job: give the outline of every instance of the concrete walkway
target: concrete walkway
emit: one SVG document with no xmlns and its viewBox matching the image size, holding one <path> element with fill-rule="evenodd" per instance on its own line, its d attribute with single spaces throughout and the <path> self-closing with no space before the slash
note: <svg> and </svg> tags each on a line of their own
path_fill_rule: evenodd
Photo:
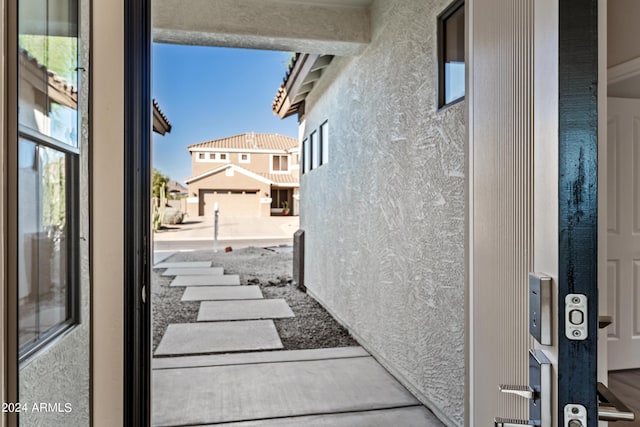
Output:
<svg viewBox="0 0 640 427">
<path fill-rule="evenodd" d="M 183 300 L 202 301 L 198 323 L 169 325 L 156 351 L 153 363 L 153 385 L 152 402 L 154 426 L 219 425 L 243 427 L 327 426 L 331 427 L 442 426 L 441 422 L 414 397 L 361 347 L 350 347 L 308 350 L 264 351 L 282 349 L 282 344 L 272 319 L 294 316 L 285 300 L 266 300 L 254 286 L 249 293 L 239 294 L 233 288 L 251 288 L 242 286 L 205 287 L 200 279 L 204 277 L 225 277 L 223 270 L 206 265 L 172 263 L 165 264 L 176 277 L 170 286 L 185 286 Z M 212 276 L 197 275 L 209 267 Z"/>
</svg>

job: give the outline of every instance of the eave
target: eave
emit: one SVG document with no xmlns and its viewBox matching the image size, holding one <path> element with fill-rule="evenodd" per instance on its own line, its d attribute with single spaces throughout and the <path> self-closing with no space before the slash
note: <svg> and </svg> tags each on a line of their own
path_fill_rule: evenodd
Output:
<svg viewBox="0 0 640 427">
<path fill-rule="evenodd" d="M 153 100 L 153 131 L 157 132 L 158 134 L 163 135 L 170 132 L 172 127 L 170 123 L 164 113 L 162 112 L 158 103 L 154 98 Z"/>
<path fill-rule="evenodd" d="M 276 95 L 272 105 L 272 111 L 282 119 L 287 117 L 293 114 L 302 112 L 304 103 L 307 96 L 313 89 L 317 80 L 322 76 L 324 70 L 332 61 L 334 55 L 307 54 L 305 53 L 296 53 L 281 85 Z"/>
</svg>

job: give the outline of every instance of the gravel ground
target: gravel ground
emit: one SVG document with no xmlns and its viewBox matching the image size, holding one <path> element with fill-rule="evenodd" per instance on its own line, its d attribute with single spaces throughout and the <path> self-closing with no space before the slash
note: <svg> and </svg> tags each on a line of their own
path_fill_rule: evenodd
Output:
<svg viewBox="0 0 640 427">
<path fill-rule="evenodd" d="M 292 319 L 275 319 L 274 321 L 285 350 L 354 346 L 358 345 L 345 328 L 340 325 L 311 297 L 290 284 L 292 264 L 292 253 L 277 253 L 268 249 L 256 248 L 245 248 L 226 253 L 222 252 L 202 251 L 177 253 L 166 260 L 170 262 L 185 261 L 212 261 L 212 265 L 224 267 L 226 274 L 238 274 L 242 285 L 259 285 L 265 298 L 284 298 L 296 315 Z M 172 277 L 164 277 L 160 275 L 164 270 L 153 270 L 152 279 L 153 349 L 157 347 L 169 323 L 195 323 L 200 302 L 185 302 L 179 301 L 184 291 L 183 287 L 169 288 Z"/>
</svg>

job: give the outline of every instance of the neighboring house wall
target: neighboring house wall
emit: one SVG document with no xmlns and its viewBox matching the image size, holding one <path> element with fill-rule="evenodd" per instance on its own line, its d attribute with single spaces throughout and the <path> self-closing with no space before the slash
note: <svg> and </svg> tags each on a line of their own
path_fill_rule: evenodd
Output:
<svg viewBox="0 0 640 427">
<path fill-rule="evenodd" d="M 206 198 L 207 203 L 211 200 L 219 203 L 220 214 L 223 215 L 231 213 L 235 215 L 242 214 L 239 210 L 240 208 L 248 216 L 270 216 L 270 204 L 267 203 L 261 204 L 259 199 L 270 193 L 270 185 L 257 180 L 238 172 L 234 172 L 232 176 L 228 176 L 225 170 L 190 183 L 189 184 L 189 196 L 195 195 L 200 198 L 203 190 L 238 190 L 257 191 L 257 194 L 235 195 L 231 198 L 221 193 L 220 197 Z M 200 199 L 198 203 L 192 203 L 189 209 L 189 216 L 198 215 L 198 211 L 194 210 L 204 201 Z M 240 203 L 234 200 L 236 196 L 248 200 L 252 205 L 251 207 L 244 202 Z M 233 206 L 228 206 L 228 203 L 233 203 Z"/>
<path fill-rule="evenodd" d="M 226 153 L 228 161 L 215 161 L 208 159 L 208 154 L 214 152 L 196 152 L 192 153 L 192 175 L 196 176 L 226 164 L 234 164 L 257 173 L 271 173 L 272 159 L 272 155 L 287 155 L 281 152 L 279 153 L 264 153 L 246 152 L 249 156 L 249 163 L 240 162 L 238 157 L 241 153 L 235 152 L 219 151 L 215 153 Z M 292 167 L 294 155 L 289 154 L 289 172 L 293 171 Z M 199 159 L 199 153 L 205 154 L 205 159 Z"/>
<path fill-rule="evenodd" d="M 449 5 L 450 0 L 378 0 L 371 8 L 372 42 L 361 55 L 354 57 L 336 57 L 307 99 L 302 133 L 306 137 L 327 119 L 329 124 L 329 162 L 301 177 L 301 227 L 306 233 L 305 284 L 311 294 L 352 331 L 361 343 L 440 417 L 449 425 L 462 425 L 464 421 L 465 371 L 465 102 L 436 112 L 437 63 L 436 44 L 436 16 Z"/>
</svg>

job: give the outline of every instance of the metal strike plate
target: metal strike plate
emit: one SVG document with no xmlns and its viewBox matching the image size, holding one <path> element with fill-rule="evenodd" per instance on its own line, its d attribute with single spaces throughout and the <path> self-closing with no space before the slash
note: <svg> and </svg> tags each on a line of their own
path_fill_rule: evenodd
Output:
<svg viewBox="0 0 640 427">
<path fill-rule="evenodd" d="M 565 298 L 565 336 L 571 340 L 585 340 L 588 336 L 588 303 L 586 295 L 582 294 L 567 294 Z"/>
<path fill-rule="evenodd" d="M 586 408 L 582 405 L 578 404 L 567 404 L 564 408 L 564 427 L 587 427 L 587 412 Z"/>
<path fill-rule="evenodd" d="M 552 278 L 541 273 L 529 273 L 529 324 L 530 334 L 542 345 L 552 345 L 552 298 L 551 294 L 552 290 Z"/>
</svg>

